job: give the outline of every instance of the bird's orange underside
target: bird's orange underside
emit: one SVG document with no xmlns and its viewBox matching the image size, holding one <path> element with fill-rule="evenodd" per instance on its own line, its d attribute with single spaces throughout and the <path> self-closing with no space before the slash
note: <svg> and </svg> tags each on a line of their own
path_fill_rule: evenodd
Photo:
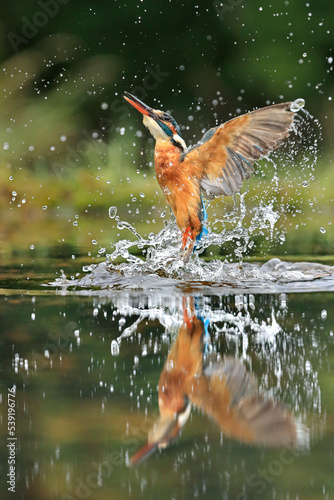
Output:
<svg viewBox="0 0 334 500">
<path fill-rule="evenodd" d="M 243 115 L 220 127 L 209 142 L 202 145 L 188 153 L 181 163 L 180 158 L 180 150 L 169 142 L 161 139 L 157 139 L 155 151 L 155 168 L 158 182 L 165 196 L 175 215 L 177 224 L 183 234 L 182 243 L 184 249 L 190 237 L 193 241 L 203 228 L 199 215 L 201 205 L 200 182 L 203 177 L 207 176 L 211 179 L 215 179 L 221 176 L 225 166 L 227 155 L 226 147 L 232 144 L 235 136 L 240 133 L 250 120 L 249 115 Z"/>
<path fill-rule="evenodd" d="M 155 169 L 158 181 L 167 201 L 171 207 L 176 218 L 177 224 L 183 234 L 188 228 L 188 233 L 194 240 L 201 231 L 202 225 L 198 214 L 201 203 L 199 180 L 201 176 L 199 167 L 190 165 L 185 162 L 180 162 L 180 149 L 163 140 L 157 140 L 155 151 Z"/>
</svg>

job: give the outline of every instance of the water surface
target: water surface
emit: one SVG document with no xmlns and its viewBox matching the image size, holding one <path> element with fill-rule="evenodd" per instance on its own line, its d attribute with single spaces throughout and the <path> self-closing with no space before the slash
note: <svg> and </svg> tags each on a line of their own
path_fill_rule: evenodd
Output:
<svg viewBox="0 0 334 500">
<path fill-rule="evenodd" d="M 60 273 L 61 264 L 49 261 L 28 267 L 12 263 L 2 272 L 0 310 L 2 331 L 1 342 L 3 437 L 7 438 L 6 425 L 7 389 L 16 386 L 16 497 L 25 499 L 114 498 L 222 498 L 226 499 L 263 498 L 333 498 L 334 403 L 333 396 L 334 332 L 332 267 L 309 264 L 288 265 L 276 260 L 266 264 L 227 265 L 209 263 L 200 265 L 216 273 L 216 278 L 203 283 L 196 275 L 187 280 L 187 269 L 179 270 L 180 275 L 166 276 L 140 271 L 137 275 L 109 268 L 104 262 L 94 265 L 74 262 Z M 261 393 L 287 407 L 302 434 L 300 446 L 293 449 L 267 448 L 228 437 L 211 418 L 194 407 L 179 439 L 137 467 L 129 467 L 130 457 L 146 443 L 148 432 L 158 417 L 158 384 L 167 356 L 184 320 L 184 305 L 193 301 L 196 313 L 207 327 L 206 350 L 239 360 L 256 379 Z M 7 449 L 1 448 L 3 472 L 7 472 Z M 6 479 L 2 473 L 2 490 L 7 489 Z M 218 272 L 225 273 L 225 281 L 218 279 Z"/>
</svg>

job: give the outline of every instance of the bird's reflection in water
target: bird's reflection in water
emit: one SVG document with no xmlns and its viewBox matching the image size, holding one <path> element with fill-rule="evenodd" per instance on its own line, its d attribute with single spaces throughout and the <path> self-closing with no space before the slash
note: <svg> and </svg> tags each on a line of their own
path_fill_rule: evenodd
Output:
<svg viewBox="0 0 334 500">
<path fill-rule="evenodd" d="M 202 410 L 209 416 L 214 419 L 226 435 L 244 442 L 269 446 L 295 446 L 297 442 L 297 429 L 293 416 L 279 403 L 259 393 L 257 381 L 254 375 L 248 372 L 240 361 L 230 357 L 221 358 L 218 354 L 211 353 L 207 356 L 205 352 L 205 332 L 204 321 L 196 315 L 193 297 L 188 304 L 183 298 L 183 321 L 174 344 L 171 348 L 159 381 L 159 406 L 160 416 L 148 435 L 148 443 L 131 458 L 131 465 L 137 465 L 145 460 L 157 450 L 168 446 L 178 435 L 189 417 L 192 405 Z"/>
</svg>

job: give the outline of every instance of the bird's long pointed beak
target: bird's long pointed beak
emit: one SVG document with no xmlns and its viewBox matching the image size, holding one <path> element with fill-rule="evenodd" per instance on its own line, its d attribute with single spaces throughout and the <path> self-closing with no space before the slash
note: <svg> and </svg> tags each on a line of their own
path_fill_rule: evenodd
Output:
<svg viewBox="0 0 334 500">
<path fill-rule="evenodd" d="M 124 99 L 128 102 L 140 112 L 144 115 L 151 116 L 149 117 L 154 117 L 154 113 L 153 109 L 148 106 L 136 97 L 131 94 L 130 93 L 125 91 L 124 94 Z"/>
<path fill-rule="evenodd" d="M 172 440 L 175 440 L 189 417 L 191 410 L 191 405 L 188 401 L 183 411 L 178 414 L 175 418 L 167 417 L 162 418 L 160 417 L 149 434 L 149 440 L 147 444 L 143 446 L 140 450 L 133 455 L 130 461 L 130 466 L 138 465 L 146 460 L 160 448 L 166 448 Z"/>
<path fill-rule="evenodd" d="M 131 457 L 130 462 L 130 466 L 135 466 L 139 465 L 145 461 L 152 455 L 156 452 L 160 445 L 156 442 L 152 443 L 148 443 L 144 446 Z"/>
<path fill-rule="evenodd" d="M 130 460 L 130 466 L 138 465 L 144 462 L 160 448 L 165 448 L 173 438 L 177 437 L 180 431 L 180 427 L 179 423 L 177 419 L 171 419 L 167 418 L 169 419 L 158 420 L 152 430 L 152 435 L 151 440 L 132 456 Z"/>
</svg>

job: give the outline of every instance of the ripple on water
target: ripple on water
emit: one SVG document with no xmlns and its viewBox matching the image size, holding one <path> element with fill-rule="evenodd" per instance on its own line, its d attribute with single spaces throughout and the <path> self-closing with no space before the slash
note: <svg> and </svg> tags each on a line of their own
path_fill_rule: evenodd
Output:
<svg viewBox="0 0 334 500">
<path fill-rule="evenodd" d="M 107 261 L 85 267 L 86 274 L 78 279 L 68 279 L 64 274 L 49 285 L 61 287 L 63 291 L 77 289 L 83 289 L 91 292 L 95 290 L 156 290 L 176 292 L 193 291 L 205 293 L 216 293 L 218 288 L 225 293 L 271 293 L 321 291 L 334 291 L 334 266 L 310 262 L 286 262 L 276 258 L 271 259 L 263 264 L 243 263 L 242 265 L 214 260 L 210 262 L 205 262 L 196 256 L 185 265 L 179 261 L 172 261 L 159 268 L 155 266 L 151 267 L 149 261 L 124 262 L 117 265 L 112 265 Z"/>
</svg>

